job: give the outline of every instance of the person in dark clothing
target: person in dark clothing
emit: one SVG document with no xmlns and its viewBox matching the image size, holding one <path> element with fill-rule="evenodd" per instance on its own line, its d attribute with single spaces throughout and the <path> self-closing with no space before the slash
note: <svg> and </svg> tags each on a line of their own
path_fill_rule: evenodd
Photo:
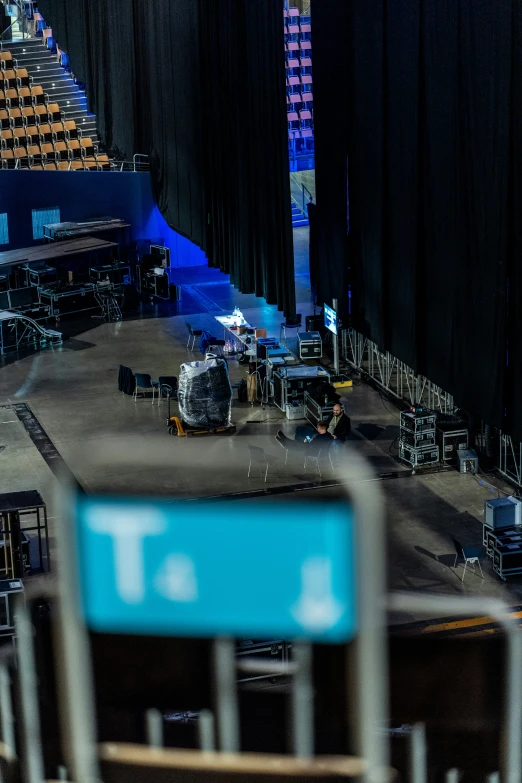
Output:
<svg viewBox="0 0 522 783">
<path fill-rule="evenodd" d="M 276 440 L 283 448 L 292 450 L 305 452 L 312 456 L 316 456 L 322 448 L 329 448 L 334 438 L 327 430 L 327 426 L 326 422 L 320 421 L 317 425 L 317 433 L 311 439 L 307 438 L 302 442 L 293 440 L 286 437 L 280 430 L 276 436 Z"/>
<path fill-rule="evenodd" d="M 341 403 L 334 403 L 332 415 L 327 420 L 328 432 L 333 436 L 334 440 L 344 442 L 350 433 L 351 429 L 351 421 L 344 411 Z"/>
</svg>

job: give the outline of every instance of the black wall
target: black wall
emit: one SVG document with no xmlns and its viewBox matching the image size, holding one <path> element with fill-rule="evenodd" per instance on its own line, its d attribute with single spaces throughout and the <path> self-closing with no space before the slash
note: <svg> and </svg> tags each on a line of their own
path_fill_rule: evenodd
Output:
<svg viewBox="0 0 522 783">
<path fill-rule="evenodd" d="M 519 146 L 520 116 L 521 5 L 508 0 L 352 0 L 340 14 L 336 0 L 323 0 L 313 5 L 318 211 L 337 214 L 328 224 L 329 242 L 341 244 L 346 230 L 342 215 L 335 212 L 341 186 L 330 193 L 319 186 L 332 145 L 339 147 L 331 157 L 336 183 L 343 175 L 347 157 L 350 198 L 350 231 L 345 265 L 352 267 L 354 327 L 454 395 L 457 403 L 492 424 L 522 439 L 522 406 L 520 378 L 520 237 L 518 209 L 522 187 Z M 345 104 L 347 116 L 336 133 L 339 106 Z M 335 18 L 337 47 L 327 42 Z M 343 261 L 337 253 L 334 273 L 342 275 Z"/>
</svg>

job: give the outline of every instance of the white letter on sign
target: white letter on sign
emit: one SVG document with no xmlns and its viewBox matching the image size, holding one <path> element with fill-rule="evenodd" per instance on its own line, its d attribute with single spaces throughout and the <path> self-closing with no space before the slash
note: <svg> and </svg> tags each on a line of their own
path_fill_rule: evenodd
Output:
<svg viewBox="0 0 522 783">
<path fill-rule="evenodd" d="M 120 509 L 115 506 L 107 505 L 89 509 L 87 513 L 87 523 L 93 532 L 110 535 L 113 540 L 116 589 L 123 602 L 130 604 L 138 604 L 143 601 L 145 593 L 145 571 L 143 559 L 143 538 L 161 534 L 166 528 L 166 522 L 162 514 L 152 507 L 133 509 Z"/>
</svg>

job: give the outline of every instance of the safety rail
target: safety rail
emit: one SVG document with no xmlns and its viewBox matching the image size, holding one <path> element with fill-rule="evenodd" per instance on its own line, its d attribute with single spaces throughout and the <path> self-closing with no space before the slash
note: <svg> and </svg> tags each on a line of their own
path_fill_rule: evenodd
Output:
<svg viewBox="0 0 522 783">
<path fill-rule="evenodd" d="M 22 21 L 20 29 L 22 40 L 33 37 L 26 31 L 24 22 L 27 21 L 27 18 L 23 0 L 11 0 L 11 5 L 16 5 L 19 10 L 19 15 L 11 25 L 4 31 L 0 34 L 0 44 L 4 41 L 11 41 L 15 25 Z M 10 37 L 6 37 L 9 30 L 11 34 Z"/>
</svg>

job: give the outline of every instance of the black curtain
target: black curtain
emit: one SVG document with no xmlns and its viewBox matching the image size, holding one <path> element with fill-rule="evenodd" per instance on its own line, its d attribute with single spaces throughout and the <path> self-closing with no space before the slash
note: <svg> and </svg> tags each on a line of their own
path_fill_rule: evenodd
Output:
<svg viewBox="0 0 522 783">
<path fill-rule="evenodd" d="M 347 190 L 347 148 L 346 139 L 348 127 L 347 113 L 346 80 L 348 51 L 345 36 L 338 38 L 336 32 L 346 30 L 349 3 L 327 3 L 329 11 L 323 7 L 323 0 L 317 0 L 312 5 L 314 118 L 316 204 L 310 219 L 310 255 L 312 284 L 315 290 L 317 304 L 321 306 L 325 303 L 331 306 L 333 299 L 337 298 L 339 312 L 344 324 L 347 324 L 348 306 L 347 215 L 348 211 Z M 334 18 L 336 35 L 332 38 Z M 321 56 L 316 59 L 315 52 L 320 52 Z"/>
<path fill-rule="evenodd" d="M 348 14 L 336 34 L 347 43 L 348 60 L 345 66 L 323 32 L 339 14 L 336 0 L 322 0 L 314 6 L 314 70 L 317 169 L 327 158 L 333 142 L 318 130 L 328 120 L 334 130 L 339 102 L 347 101 L 348 129 L 339 139 L 340 150 L 335 155 L 336 177 L 344 171 L 343 155 L 347 155 L 351 213 L 347 260 L 352 269 L 354 326 L 415 369 L 454 394 L 457 403 L 491 424 L 515 431 L 521 414 L 519 336 L 520 308 L 511 303 L 520 301 L 518 205 L 522 183 L 519 156 L 521 31 L 519 3 L 514 0 L 368 0 L 354 0 L 346 5 Z M 322 216 L 339 197 L 339 190 L 328 195 L 324 189 L 318 203 Z M 337 101 L 325 101 L 325 70 L 337 86 Z M 341 214 L 330 228 L 341 242 L 345 228 Z M 507 366 L 506 351 L 510 332 L 512 338 Z M 328 67 L 334 56 L 336 69 Z"/>
<path fill-rule="evenodd" d="M 206 253 L 210 264 L 227 272 L 240 291 L 262 296 L 290 315 L 295 314 L 295 296 L 287 136 L 283 18 L 283 0 L 169 0 L 110 0 L 41 0 L 40 9 L 60 45 L 69 52 L 73 73 L 86 84 L 90 109 L 96 114 L 100 136 L 107 147 L 116 149 L 130 160 L 134 153 L 150 154 L 153 189 L 160 210 L 170 226 L 199 245 Z"/>
</svg>

